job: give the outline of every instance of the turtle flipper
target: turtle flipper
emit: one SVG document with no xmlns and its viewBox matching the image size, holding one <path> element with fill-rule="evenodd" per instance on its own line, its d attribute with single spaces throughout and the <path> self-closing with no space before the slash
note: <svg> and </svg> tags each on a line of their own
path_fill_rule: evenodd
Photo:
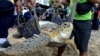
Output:
<svg viewBox="0 0 100 56">
<path fill-rule="evenodd" d="M 67 42 L 66 43 L 70 45 L 77 54 L 79 53 L 74 42 L 72 42 L 74 41 L 69 39 L 65 41 Z"/>
<path fill-rule="evenodd" d="M 31 52 L 32 53 L 37 51 L 42 48 L 42 47 L 47 45 L 50 41 L 50 39 L 47 35 L 41 34 L 40 35 L 36 35 L 31 38 L 27 39 L 23 42 L 20 44 L 12 45 L 12 46 L 7 48 L 4 52 L 5 53 L 9 55 L 18 55 L 27 54 Z"/>
</svg>

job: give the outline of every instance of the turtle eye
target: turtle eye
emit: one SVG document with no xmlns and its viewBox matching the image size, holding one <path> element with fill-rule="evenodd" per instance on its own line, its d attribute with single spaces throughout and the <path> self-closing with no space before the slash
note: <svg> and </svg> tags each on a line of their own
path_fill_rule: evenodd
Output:
<svg viewBox="0 0 100 56">
<path fill-rule="evenodd" d="M 64 25 L 68 27 L 70 27 L 70 23 L 65 23 Z"/>
<path fill-rule="evenodd" d="M 63 24 L 66 25 L 68 24 Z"/>
</svg>

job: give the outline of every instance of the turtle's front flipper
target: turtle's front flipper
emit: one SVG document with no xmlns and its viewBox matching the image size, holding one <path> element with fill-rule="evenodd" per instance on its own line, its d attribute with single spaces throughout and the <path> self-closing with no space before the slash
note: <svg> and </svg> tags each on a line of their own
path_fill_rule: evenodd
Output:
<svg viewBox="0 0 100 56">
<path fill-rule="evenodd" d="M 15 55 L 13 56 L 18 55 L 16 56 L 21 55 L 35 52 L 39 50 L 45 46 L 50 42 L 50 38 L 46 35 L 42 34 L 38 35 L 35 35 L 31 38 L 27 39 L 23 42 L 20 44 L 13 45 L 7 48 L 4 52 L 5 53 L 9 55 Z"/>
<path fill-rule="evenodd" d="M 66 43 L 70 45 L 74 50 L 77 54 L 79 53 L 74 42 L 72 41 L 74 40 L 68 40 L 70 39 L 66 40 Z"/>
</svg>

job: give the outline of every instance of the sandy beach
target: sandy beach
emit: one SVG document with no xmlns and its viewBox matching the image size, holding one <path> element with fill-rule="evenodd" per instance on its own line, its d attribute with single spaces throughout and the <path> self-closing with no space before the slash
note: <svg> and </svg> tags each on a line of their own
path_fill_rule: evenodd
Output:
<svg viewBox="0 0 100 56">
<path fill-rule="evenodd" d="M 91 36 L 91 38 L 89 42 L 89 56 L 100 56 L 100 30 L 98 31 L 92 31 Z M 16 55 L 19 56 L 56 56 L 57 52 L 57 48 L 55 47 L 42 47 L 44 48 L 40 48 L 42 49 L 34 53 L 24 54 L 26 55 Z M 76 54 L 70 46 L 67 46 L 65 52 L 64 50 L 63 56 L 78 56 Z M 0 56 L 10 56 L 5 54 L 1 51 L 0 52 Z M 14 39 L 13 41 L 15 41 Z M 12 31 L 12 33 L 13 33 L 13 32 Z M 0 48 L 0 50 L 1 50 L 1 49 Z"/>
</svg>

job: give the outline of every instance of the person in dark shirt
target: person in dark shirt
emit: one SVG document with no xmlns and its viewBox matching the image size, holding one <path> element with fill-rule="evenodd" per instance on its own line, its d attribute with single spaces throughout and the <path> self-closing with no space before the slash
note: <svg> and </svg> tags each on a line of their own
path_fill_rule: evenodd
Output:
<svg viewBox="0 0 100 56">
<path fill-rule="evenodd" d="M 94 11 L 93 15 L 92 26 L 92 30 L 98 30 L 99 28 L 99 20 L 98 15 L 99 7 L 98 9 L 99 5 L 100 4 L 94 4 L 96 5 L 92 8 L 94 8 L 93 13 Z"/>
<path fill-rule="evenodd" d="M 10 46 L 10 45 L 7 40 L 8 33 L 8 29 L 12 27 L 13 27 L 14 21 L 14 19 L 12 18 L 14 10 L 14 6 L 10 1 L 6 0 L 0 0 L 0 42 L 3 42 L 1 43 L 0 43 L 0 47 L 5 47 L 5 48 L 9 46 Z M 2 39 L 3 39 L 3 40 L 2 41 Z"/>
</svg>

